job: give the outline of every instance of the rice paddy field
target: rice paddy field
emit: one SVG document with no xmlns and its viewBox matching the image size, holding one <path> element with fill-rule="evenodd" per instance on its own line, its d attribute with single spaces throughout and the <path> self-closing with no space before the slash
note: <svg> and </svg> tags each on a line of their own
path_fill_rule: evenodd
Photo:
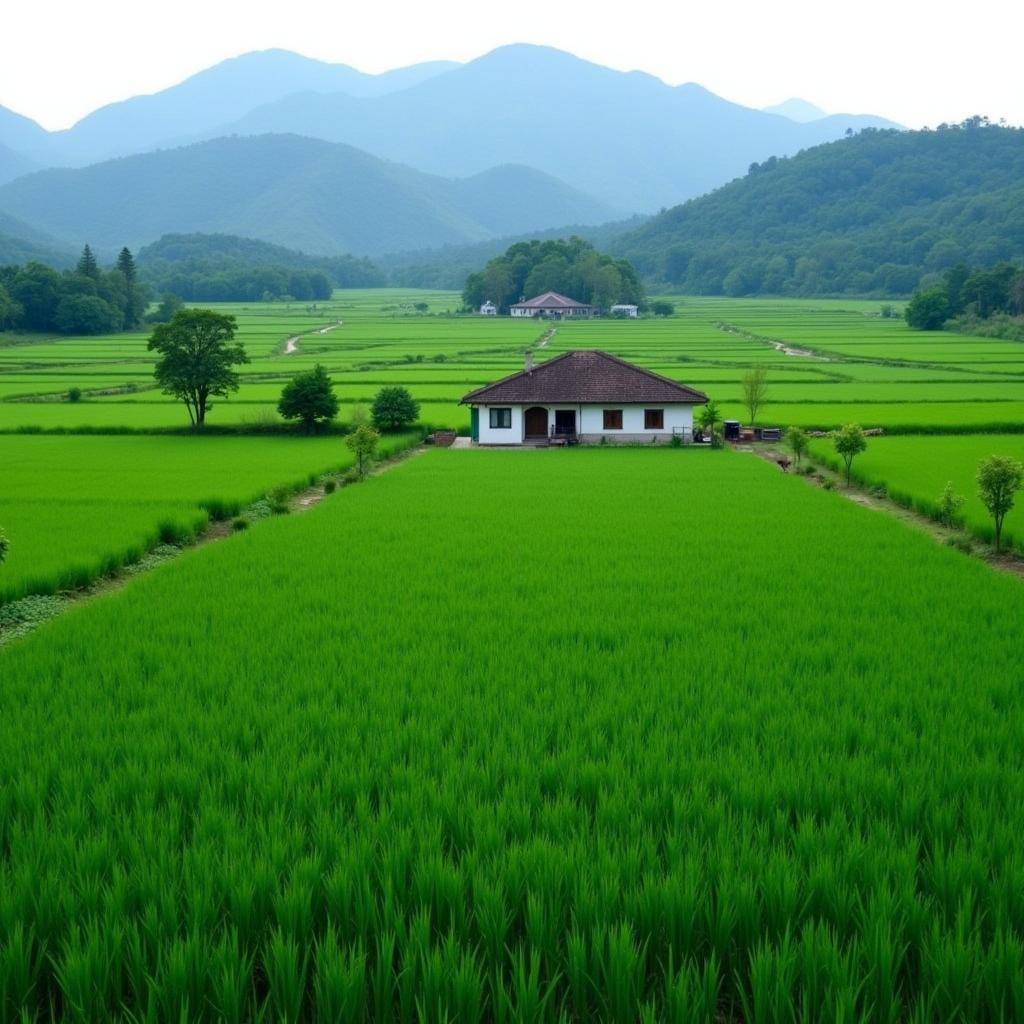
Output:
<svg viewBox="0 0 1024 1024">
<path fill-rule="evenodd" d="M 215 307 L 238 317 L 240 337 L 252 357 L 239 393 L 217 403 L 209 421 L 232 429 L 280 424 L 275 402 L 289 376 L 322 362 L 338 384 L 343 421 L 387 384 L 404 384 L 420 402 L 423 425 L 468 430 L 468 413 L 458 402 L 466 392 L 520 368 L 525 350 L 533 348 L 538 361 L 572 348 L 601 348 L 709 392 L 729 418 L 747 419 L 741 401 L 740 378 L 751 365 L 764 365 L 770 379 L 767 403 L 757 419 L 765 424 L 830 429 L 850 420 L 900 433 L 1015 432 L 1024 420 L 1024 347 L 1014 342 L 910 331 L 899 317 L 882 317 L 880 304 L 850 300 L 737 300 L 680 298 L 674 318 L 562 323 L 541 347 L 547 324 L 455 315 L 460 299 L 455 293 L 383 290 L 338 292 L 331 302 L 315 305 L 224 305 Z M 85 339 L 19 339 L 23 343 L 0 346 L 0 431 L 170 431 L 183 427 L 183 409 L 152 385 L 152 359 L 143 334 Z M 81 402 L 66 401 L 71 387 L 83 391 Z"/>
<path fill-rule="evenodd" d="M 427 450 L 299 515 L 258 518 L 250 528 L 147 569 L 0 647 L 0 1020 L 534 1022 L 1014 1021 L 1024 1019 L 1024 708 L 1021 580 L 742 452 L 635 448 L 508 452 Z M 966 526 L 982 538 L 989 527 L 972 483 L 978 459 L 993 453 L 1024 457 L 1024 345 L 912 330 L 867 301 L 678 299 L 673 318 L 550 324 L 458 316 L 453 292 L 340 291 L 329 304 L 229 306 L 251 358 L 237 396 L 214 402 L 208 435 L 189 434 L 184 410 L 154 388 L 145 334 L 92 339 L 0 336 L 0 523 L 12 545 L 0 572 L 0 615 L 17 598 L 82 586 L 265 496 L 351 465 L 342 436 L 302 437 L 279 422 L 275 401 L 288 378 L 321 362 L 332 374 L 346 420 L 384 385 L 405 384 L 422 405 L 417 432 L 386 438 L 383 455 L 410 445 L 429 427 L 469 428 L 461 395 L 523 366 L 573 348 L 601 348 L 707 392 L 727 416 L 745 421 L 739 379 L 754 364 L 767 368 L 769 394 L 758 424 L 828 429 L 850 421 L 885 428 L 855 463 L 856 476 L 927 512 L 949 479 L 967 497 Z M 1024 512 L 1013 510 L 1006 530 L 1024 552 Z M 832 458 L 825 438 L 812 442 L 816 459 Z"/>
<path fill-rule="evenodd" d="M 7 1019 L 475 1021 L 1014 1020 L 1024 1015 L 1024 890 L 1021 654 L 1024 596 L 1017 581 L 751 457 L 729 452 L 589 449 L 538 453 L 429 452 L 298 517 L 278 518 L 164 566 L 0 651 L 0 935 L 0 990 Z M 958 594 L 957 615 L 935 596 Z"/>
<path fill-rule="evenodd" d="M 178 542 L 189 539 L 208 523 L 211 514 L 223 519 L 275 489 L 303 486 L 323 473 L 352 466 L 353 457 L 340 438 L 129 436 L 36 436 L 0 435 L 0 524 L 12 541 L 11 552 L 0 573 L 0 604 L 30 594 L 46 594 L 87 584 L 119 567 L 135 562 L 161 541 Z M 384 454 L 414 441 L 409 435 L 393 435 L 383 441 Z"/>
<path fill-rule="evenodd" d="M 970 532 L 984 541 L 992 541 L 994 534 L 991 520 L 977 493 L 976 478 L 978 462 L 989 455 L 1010 456 L 1024 462 L 1024 435 L 984 435 L 968 434 L 948 437 L 921 437 L 907 436 L 872 438 L 866 452 L 855 459 L 852 477 L 866 486 L 884 486 L 890 496 L 907 506 L 929 515 L 935 514 L 943 490 L 948 482 L 952 482 L 955 492 L 966 499 L 961 513 Z M 1003 535 L 1003 542 L 1024 554 L 1024 509 L 1019 502 L 1007 515 Z M 823 439 L 811 441 L 811 455 L 837 471 L 840 464 L 830 442 Z"/>
</svg>

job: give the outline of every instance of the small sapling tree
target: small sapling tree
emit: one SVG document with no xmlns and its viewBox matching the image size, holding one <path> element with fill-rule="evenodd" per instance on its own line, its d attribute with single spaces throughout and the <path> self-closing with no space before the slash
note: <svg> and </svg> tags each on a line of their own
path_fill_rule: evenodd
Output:
<svg viewBox="0 0 1024 1024">
<path fill-rule="evenodd" d="M 959 514 L 965 502 L 965 498 L 955 492 L 953 482 L 948 481 L 939 499 L 938 508 L 938 521 L 948 527 L 956 526 L 959 520 Z"/>
<path fill-rule="evenodd" d="M 698 421 L 702 429 L 707 431 L 713 444 L 716 442 L 716 424 L 722 419 L 717 405 L 713 400 L 709 400 L 703 407 L 699 414 Z"/>
<path fill-rule="evenodd" d="M 1006 514 L 1013 508 L 1016 494 L 1020 488 L 1024 477 L 1024 466 L 1017 460 L 1011 457 L 991 456 L 979 462 L 977 477 L 979 494 L 994 523 L 996 552 L 1001 550 L 1002 529 Z"/>
<path fill-rule="evenodd" d="M 389 386 L 381 389 L 374 400 L 371 412 L 374 426 L 380 431 L 399 430 L 412 425 L 419 415 L 419 405 L 413 398 L 407 388 L 400 386 Z"/>
<path fill-rule="evenodd" d="M 802 459 L 808 450 L 809 444 L 809 440 L 805 431 L 798 427 L 789 427 L 786 431 L 786 442 L 792 453 L 798 469 L 799 470 L 801 466 Z"/>
<path fill-rule="evenodd" d="M 330 422 L 337 416 L 340 404 L 333 390 L 334 385 L 323 366 L 317 364 L 314 369 L 297 375 L 285 385 L 278 403 L 278 411 L 284 419 L 299 419 L 307 433 L 311 433 L 319 427 Z"/>
<path fill-rule="evenodd" d="M 850 424 L 845 426 L 834 435 L 834 445 L 836 451 L 844 461 L 846 482 L 848 487 L 851 482 L 852 463 L 855 457 L 866 449 L 867 444 L 863 429 L 857 424 Z"/>
<path fill-rule="evenodd" d="M 362 424 L 350 432 L 346 438 L 346 445 L 356 458 L 359 477 L 362 478 L 365 474 L 365 468 L 367 464 L 373 457 L 381 435 L 367 424 Z"/>
<path fill-rule="evenodd" d="M 239 389 L 239 378 L 234 366 L 250 362 L 242 344 L 234 342 L 236 322 L 234 317 L 223 315 L 207 309 L 182 309 L 175 313 L 169 323 L 157 325 L 149 339 L 148 349 L 159 353 L 154 373 L 164 392 L 184 402 L 191 422 L 196 427 L 204 426 L 211 396 L 225 396 Z"/>
<path fill-rule="evenodd" d="M 767 398 L 767 372 L 764 367 L 759 366 L 753 368 L 743 375 L 741 381 L 743 400 L 748 412 L 751 426 L 755 423 L 757 414 Z"/>
</svg>

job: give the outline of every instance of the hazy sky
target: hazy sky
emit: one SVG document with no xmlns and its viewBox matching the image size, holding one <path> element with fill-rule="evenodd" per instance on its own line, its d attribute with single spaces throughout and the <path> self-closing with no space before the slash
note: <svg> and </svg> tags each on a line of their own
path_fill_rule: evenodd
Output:
<svg viewBox="0 0 1024 1024">
<path fill-rule="evenodd" d="M 146 0 L 57 0 L 25 4 L 4 0 L 0 26 L 0 103 L 53 129 L 65 127 L 103 103 L 164 88 L 217 61 L 249 50 L 279 47 L 373 72 L 429 59 L 468 60 L 507 42 L 549 44 L 616 68 L 646 70 L 673 84 L 695 81 L 730 100 L 758 107 L 800 95 L 830 112 L 877 113 L 911 126 L 931 125 L 979 113 L 1024 124 L 1024 76 L 1020 56 L 1024 4 L 1016 0 L 974 0 L 967 8 L 920 0 L 861 0 L 853 5 L 820 0 L 733 1 L 639 0 L 615 5 L 575 0 L 521 0 L 513 5 L 466 0 L 417 0 L 410 2 L 351 0 L 176 0 L 158 5 Z"/>
</svg>

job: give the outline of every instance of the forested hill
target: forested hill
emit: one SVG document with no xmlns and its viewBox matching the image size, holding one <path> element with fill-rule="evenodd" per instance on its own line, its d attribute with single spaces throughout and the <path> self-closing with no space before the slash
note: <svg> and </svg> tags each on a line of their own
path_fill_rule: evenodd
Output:
<svg viewBox="0 0 1024 1024">
<path fill-rule="evenodd" d="M 384 286 L 386 276 L 371 261 L 350 256 L 315 256 L 255 239 L 223 234 L 198 234 L 168 234 L 139 251 L 137 261 L 141 278 L 159 292 L 170 292 L 191 300 L 200 281 L 207 287 L 218 279 L 237 276 L 239 272 L 278 268 L 297 271 L 319 271 L 325 274 L 333 286 L 341 288 Z"/>
<path fill-rule="evenodd" d="M 690 294 L 821 294 L 844 293 L 908 294 L 926 277 L 961 262 L 982 266 L 1024 257 L 1024 131 L 973 121 L 932 131 L 865 131 L 853 137 L 813 148 L 787 159 L 770 159 L 713 193 L 670 209 L 616 240 L 613 251 L 630 259 L 644 276 Z"/>
<path fill-rule="evenodd" d="M 54 169 L 37 172 L 0 186 L 0 209 L 71 245 L 89 243 L 102 253 L 145 245 L 170 232 L 219 232 L 250 237 L 315 253 L 372 255 L 454 243 L 465 243 L 569 223 L 600 223 L 611 219 L 612 212 L 600 202 L 541 172 L 525 167 L 498 166 L 469 178 L 445 179 L 385 161 L 350 147 L 292 135 L 270 135 L 225 139 L 118 159 L 79 169 Z"/>
</svg>

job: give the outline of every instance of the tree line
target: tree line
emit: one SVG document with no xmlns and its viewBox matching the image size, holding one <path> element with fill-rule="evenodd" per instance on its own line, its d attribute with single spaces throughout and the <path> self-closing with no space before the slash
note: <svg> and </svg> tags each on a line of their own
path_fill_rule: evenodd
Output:
<svg viewBox="0 0 1024 1024">
<path fill-rule="evenodd" d="M 328 299 L 333 288 L 377 287 L 386 284 L 385 275 L 369 260 L 348 256 L 315 256 L 263 241 L 230 235 L 194 233 L 165 235 L 139 252 L 140 277 L 158 292 L 176 294 L 188 302 L 288 300 L 310 301 Z"/>
<path fill-rule="evenodd" d="M 601 308 L 608 308 L 617 303 L 644 304 L 644 289 L 635 270 L 629 261 L 598 252 L 590 242 L 573 235 L 570 239 L 518 242 L 509 247 L 504 254 L 490 260 L 483 269 L 468 276 L 463 293 L 466 308 L 474 309 L 491 300 L 503 313 L 522 298 L 535 296 L 548 291 L 556 291 L 584 303 Z"/>
<path fill-rule="evenodd" d="M 186 302 L 239 302 L 328 300 L 333 292 L 333 283 L 324 271 L 312 269 L 299 269 L 268 265 L 258 266 L 239 264 L 232 267 L 189 269 L 170 266 L 159 269 L 144 267 L 143 276 L 157 291 L 176 295 Z"/>
<path fill-rule="evenodd" d="M 113 268 L 105 269 L 100 266 L 90 246 L 86 245 L 75 267 L 62 273 L 38 262 L 31 262 L 24 266 L 0 266 L 0 330 L 48 331 L 62 334 L 93 335 L 134 329 L 141 323 L 149 301 L 149 289 L 139 281 L 134 258 L 128 247 L 122 249 Z"/>
<path fill-rule="evenodd" d="M 904 311 L 906 322 L 913 328 L 931 331 L 946 329 L 966 333 L 1020 340 L 1024 340 L 1024 267 L 1006 261 L 990 269 L 959 264 L 946 271 L 941 277 L 916 291 Z"/>
</svg>

